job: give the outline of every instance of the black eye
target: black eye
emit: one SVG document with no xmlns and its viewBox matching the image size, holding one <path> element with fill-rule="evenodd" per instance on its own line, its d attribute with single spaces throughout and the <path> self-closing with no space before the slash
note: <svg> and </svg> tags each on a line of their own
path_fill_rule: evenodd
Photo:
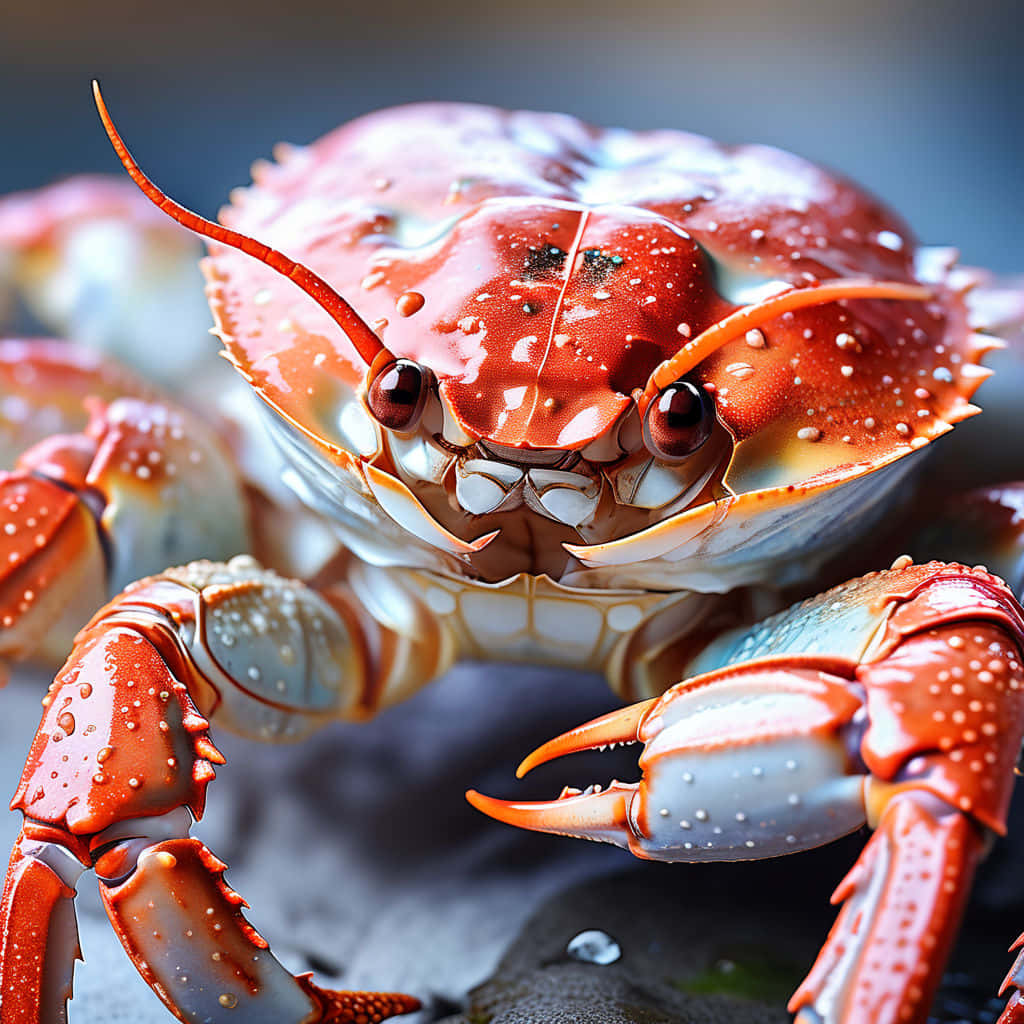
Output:
<svg viewBox="0 0 1024 1024">
<path fill-rule="evenodd" d="M 669 461 L 678 461 L 694 453 L 710 436 L 715 419 L 715 410 L 713 400 L 707 391 L 686 380 L 680 380 L 663 389 L 649 406 L 644 421 L 644 439 L 649 451 L 658 458 Z"/>
<path fill-rule="evenodd" d="M 403 432 L 415 430 L 423 409 L 429 388 L 429 370 L 410 360 L 400 359 L 382 369 L 370 384 L 367 395 L 367 404 L 377 420 L 388 429 Z"/>
</svg>

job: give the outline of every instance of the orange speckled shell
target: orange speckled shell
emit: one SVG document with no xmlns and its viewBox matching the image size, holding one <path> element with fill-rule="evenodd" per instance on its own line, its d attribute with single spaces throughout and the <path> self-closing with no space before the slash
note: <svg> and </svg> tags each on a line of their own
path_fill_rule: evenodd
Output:
<svg viewBox="0 0 1024 1024">
<path fill-rule="evenodd" d="M 0 508 L 5 528 L 0 534 L 0 628 L 9 630 L 38 603 L 42 603 L 44 613 L 58 614 L 49 591 L 59 587 L 68 574 L 81 572 L 79 564 L 98 554 L 99 543 L 94 519 L 73 494 L 57 483 L 19 471 L 11 473 L 0 473 Z"/>
<path fill-rule="evenodd" d="M 255 167 L 256 185 L 236 194 L 222 221 L 306 263 L 346 297 L 392 351 L 431 366 L 455 418 L 469 435 L 519 447 L 578 449 L 607 432 L 658 363 L 739 304 L 726 279 L 803 284 L 851 276 L 915 282 L 915 240 L 900 218 L 849 183 L 794 156 L 762 146 L 728 147 L 682 132 L 634 133 L 593 128 L 568 117 L 434 103 L 386 110 L 347 124 L 306 148 L 282 148 L 279 162 Z M 940 284 L 933 303 L 859 300 L 806 309 L 763 324 L 766 345 L 754 347 L 739 337 L 706 359 L 695 375 L 714 387 L 719 416 L 740 443 L 733 472 L 738 491 L 762 485 L 761 468 L 769 461 L 797 465 L 786 481 L 825 474 L 855 475 L 907 452 L 969 413 L 967 399 L 977 385 L 969 368 L 981 350 L 971 339 L 961 298 Z M 270 403 L 326 443 L 317 397 L 360 384 L 366 369 L 340 330 L 314 302 L 267 267 L 238 252 L 213 244 L 207 268 L 214 311 L 232 359 Z"/>
<path fill-rule="evenodd" d="M 203 814 L 206 786 L 214 774 L 207 756 L 222 760 L 207 742 L 208 722 L 197 713 L 184 684 L 177 679 L 152 643 L 139 632 L 122 626 L 106 630 L 102 624 L 90 634 L 84 632 L 72 658 L 56 678 L 44 703 L 45 711 L 11 807 L 40 822 L 52 824 L 78 835 L 93 834 L 127 818 L 162 814 L 186 804 L 198 818 Z"/>
<path fill-rule="evenodd" d="M 858 668 L 857 677 L 866 690 L 869 724 L 860 752 L 872 775 L 885 779 L 900 778 L 920 785 L 1000 834 L 1005 832 L 1015 764 L 1024 732 L 1024 704 L 1019 695 L 1024 682 L 1021 667 L 1021 646 L 1024 641 L 1024 611 L 1003 581 L 980 568 L 930 563 L 932 574 L 901 602 L 887 622 L 884 635 L 869 661 Z"/>
</svg>

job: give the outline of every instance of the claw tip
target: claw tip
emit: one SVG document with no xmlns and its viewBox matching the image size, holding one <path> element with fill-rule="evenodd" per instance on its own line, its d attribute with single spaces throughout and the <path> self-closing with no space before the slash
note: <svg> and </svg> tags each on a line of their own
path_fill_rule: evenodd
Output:
<svg viewBox="0 0 1024 1024">
<path fill-rule="evenodd" d="M 475 790 L 471 789 L 466 791 L 465 796 L 467 802 L 477 810 L 486 813 L 486 807 L 490 798 L 486 797 L 482 794 Z"/>
</svg>

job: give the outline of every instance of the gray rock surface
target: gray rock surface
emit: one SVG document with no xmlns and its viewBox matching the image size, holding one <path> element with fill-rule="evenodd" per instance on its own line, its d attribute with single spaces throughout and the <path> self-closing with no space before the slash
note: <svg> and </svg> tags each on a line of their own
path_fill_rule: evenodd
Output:
<svg viewBox="0 0 1024 1024">
<path fill-rule="evenodd" d="M 443 1020 L 447 1024 L 788 1024 L 785 1004 L 810 967 L 834 917 L 826 899 L 830 887 L 857 854 L 861 837 L 852 837 L 827 849 L 768 863 L 676 866 L 649 864 L 619 876 L 588 881 L 551 899 L 532 916 L 499 964 L 494 976 L 471 992 L 463 1012 Z M 930 1024 L 994 1024 L 1005 1002 L 995 995 L 1010 958 L 1005 955 L 1006 938 L 1014 935 L 1013 915 L 994 912 L 979 899 L 972 909 L 932 1012 Z M 603 931 L 621 950 L 621 956 L 606 965 L 575 962 L 567 953 L 571 940 L 585 928 Z"/>
<path fill-rule="evenodd" d="M 786 1024 L 785 1001 L 800 980 L 822 937 L 823 914 L 751 901 L 751 885 L 738 878 L 736 865 L 684 869 L 689 877 L 652 865 L 621 877 L 585 884 L 557 897 L 535 914 L 502 960 L 494 978 L 471 992 L 467 1010 L 445 1024 L 570 1024 Z M 622 958 L 606 966 L 575 962 L 566 955 L 567 943 L 583 928 L 598 929 L 613 937 L 622 949 Z"/>
</svg>

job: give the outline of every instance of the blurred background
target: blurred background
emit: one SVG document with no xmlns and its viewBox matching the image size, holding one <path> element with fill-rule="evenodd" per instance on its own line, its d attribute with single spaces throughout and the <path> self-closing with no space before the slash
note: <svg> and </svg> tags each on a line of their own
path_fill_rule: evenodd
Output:
<svg viewBox="0 0 1024 1024">
<path fill-rule="evenodd" d="M 140 3 L 136 0 L 49 1 L 3 5 L 0 25 L 0 192 L 26 188 L 74 171 L 116 169 L 92 109 L 88 80 L 101 77 L 112 110 L 141 161 L 167 190 L 211 214 L 233 186 L 248 182 L 248 164 L 279 140 L 306 142 L 351 117 L 380 106 L 422 99 L 464 99 L 515 107 L 564 110 L 607 125 L 687 128 L 730 141 L 761 141 L 781 145 L 845 171 L 900 208 L 925 241 L 960 245 L 967 260 L 1005 270 L 1024 269 L 1024 207 L 1019 198 L 1024 152 L 1022 125 L 1024 15 L 1016 0 L 862 0 L 856 3 L 804 0 L 681 0 L 624 0 L 491 2 L 383 0 L 357 4 L 341 0 L 212 0 L 208 3 Z"/>
</svg>

